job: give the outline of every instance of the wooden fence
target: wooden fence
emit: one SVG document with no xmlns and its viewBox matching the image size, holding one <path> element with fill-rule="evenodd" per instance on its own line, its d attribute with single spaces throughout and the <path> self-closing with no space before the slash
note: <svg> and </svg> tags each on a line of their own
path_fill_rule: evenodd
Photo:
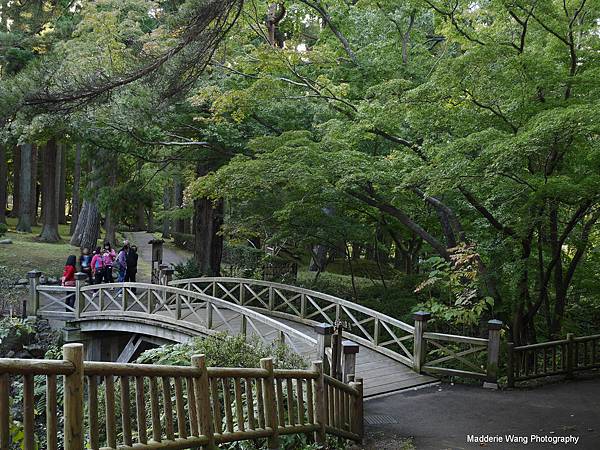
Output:
<svg viewBox="0 0 600 450">
<path fill-rule="evenodd" d="M 204 355 L 193 356 L 189 367 L 95 362 L 84 362 L 82 344 L 68 344 L 63 347 L 63 360 L 34 360 L 0 359 L 0 448 L 7 449 L 10 444 L 10 383 L 11 377 L 21 377 L 24 383 L 23 405 L 24 450 L 34 450 L 36 443 L 34 427 L 34 376 L 43 376 L 46 380 L 46 449 L 58 449 L 59 424 L 57 406 L 57 377 L 63 376 L 64 428 L 64 450 L 80 450 L 85 447 L 106 450 L 216 448 L 221 443 L 260 439 L 266 439 L 268 449 L 279 449 L 280 435 L 307 434 L 317 443 L 324 444 L 327 434 L 357 441 L 361 441 L 363 429 L 362 380 L 345 384 L 324 374 L 321 362 L 314 362 L 311 370 L 274 370 L 272 359 L 262 359 L 260 368 L 206 368 Z"/>
<path fill-rule="evenodd" d="M 596 368 L 600 368 L 600 335 L 576 337 L 572 334 L 567 334 L 567 339 L 522 346 L 515 346 L 511 343 L 508 344 L 508 361 L 507 365 L 508 385 L 512 387 L 517 382 L 541 377 L 557 375 L 564 375 L 568 378 L 573 377 L 574 372 Z"/>
</svg>

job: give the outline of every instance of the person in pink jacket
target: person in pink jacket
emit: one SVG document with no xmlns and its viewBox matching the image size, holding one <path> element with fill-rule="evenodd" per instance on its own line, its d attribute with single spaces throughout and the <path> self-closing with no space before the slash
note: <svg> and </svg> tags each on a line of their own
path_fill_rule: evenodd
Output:
<svg viewBox="0 0 600 450">
<path fill-rule="evenodd" d="M 113 275 L 112 271 L 114 262 L 116 258 L 116 254 L 115 250 L 111 248 L 110 242 L 106 241 L 104 245 L 102 256 L 103 261 L 104 265 L 104 282 L 109 283 L 114 283 Z"/>
<path fill-rule="evenodd" d="M 92 257 L 91 264 L 92 275 L 94 280 L 94 284 L 100 284 L 103 282 L 105 274 L 104 268 L 104 264 L 100 247 L 97 247 L 94 252 Z"/>
</svg>

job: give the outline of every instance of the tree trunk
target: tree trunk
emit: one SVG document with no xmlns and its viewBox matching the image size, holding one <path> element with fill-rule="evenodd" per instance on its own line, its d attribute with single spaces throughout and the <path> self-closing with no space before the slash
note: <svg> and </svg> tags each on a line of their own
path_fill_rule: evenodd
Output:
<svg viewBox="0 0 600 450">
<path fill-rule="evenodd" d="M 61 143 L 57 143 L 57 150 L 56 173 L 56 183 L 57 189 L 56 193 L 57 197 L 57 203 L 58 223 L 62 224 L 66 224 L 66 167 L 67 147 Z"/>
<path fill-rule="evenodd" d="M 77 226 L 79 216 L 80 204 L 80 187 L 81 165 L 81 143 L 76 144 L 75 155 L 73 178 L 72 203 L 71 214 L 71 223 L 70 230 L 71 234 L 74 234 Z"/>
<path fill-rule="evenodd" d="M 0 144 L 0 223 L 6 224 L 6 217 L 7 195 L 7 182 L 8 170 L 6 156 L 6 151 L 5 146 Z"/>
<path fill-rule="evenodd" d="M 31 233 L 31 194 L 32 158 L 32 144 L 22 144 L 20 147 L 21 159 L 20 170 L 21 168 L 20 181 L 20 193 L 19 214 L 19 218 L 17 226 L 17 231 L 28 233 Z"/>
<path fill-rule="evenodd" d="M 38 204 L 37 202 L 38 198 L 37 186 L 38 186 L 37 180 L 38 176 L 38 149 L 37 145 L 32 145 L 31 162 L 31 175 L 30 198 L 30 214 L 31 224 L 35 226 L 38 224 L 37 218 L 38 210 L 37 208 Z"/>
<path fill-rule="evenodd" d="M 89 204 L 88 200 L 84 200 L 82 207 L 79 213 L 76 221 L 76 225 L 72 233 L 70 244 L 74 246 L 80 246 L 82 241 L 83 233 L 86 227 L 87 223 L 87 219 Z"/>
<path fill-rule="evenodd" d="M 165 215 L 163 215 L 162 224 L 162 237 L 166 239 L 170 237 L 170 219 L 166 215 L 170 209 L 170 201 L 171 195 L 169 187 L 165 185 L 163 192 L 163 211 Z"/>
<path fill-rule="evenodd" d="M 176 180 L 174 184 L 174 203 L 176 207 L 181 208 L 183 204 L 183 186 L 180 180 Z M 179 233 L 183 233 L 185 228 L 183 219 L 177 219 L 175 222 L 175 232 Z"/>
<path fill-rule="evenodd" d="M 13 151 L 13 179 L 12 202 L 12 207 L 11 211 L 9 215 L 12 219 L 18 217 L 19 210 L 20 192 L 20 182 L 21 150 L 18 146 L 14 146 Z"/>
<path fill-rule="evenodd" d="M 308 270 L 311 272 L 322 272 L 325 270 L 327 263 L 327 252 L 328 248 L 326 246 L 319 244 L 312 246 L 312 254 L 311 259 Z"/>
<path fill-rule="evenodd" d="M 115 218 L 114 213 L 110 204 L 105 215 L 105 220 L 104 224 L 105 232 L 105 243 L 106 241 L 110 242 L 113 247 L 117 247 L 116 236 L 116 228 L 117 224 Z M 116 184 L 117 180 L 116 175 L 116 171 L 110 171 L 109 182 L 109 186 L 112 190 Z"/>
<path fill-rule="evenodd" d="M 86 213 L 85 226 L 83 229 L 80 245 L 81 248 L 95 249 L 100 232 L 100 213 L 96 201 L 89 201 Z"/>
<path fill-rule="evenodd" d="M 219 276 L 223 247 L 223 237 L 219 234 L 223 221 L 223 200 L 218 200 L 214 205 L 212 200 L 207 198 L 201 198 L 194 201 L 195 217 L 195 247 L 194 256 L 203 275 L 208 276 Z"/>
<path fill-rule="evenodd" d="M 43 152 L 43 178 L 42 201 L 42 206 L 44 210 L 43 219 L 43 228 L 39 238 L 46 242 L 57 242 L 61 239 L 58 230 L 58 217 L 57 202 L 58 198 L 57 191 L 57 178 L 56 174 L 57 170 L 57 145 L 55 140 L 51 139 L 47 144 Z"/>
<path fill-rule="evenodd" d="M 223 238 L 220 232 L 223 224 L 224 210 L 224 202 L 220 199 L 215 202 L 208 198 L 202 198 L 194 200 L 194 225 L 195 237 L 194 256 L 202 274 L 208 276 L 219 276 L 223 249 Z M 198 164 L 196 171 L 198 178 L 202 177 L 208 174 L 210 168 L 208 164 Z"/>
</svg>

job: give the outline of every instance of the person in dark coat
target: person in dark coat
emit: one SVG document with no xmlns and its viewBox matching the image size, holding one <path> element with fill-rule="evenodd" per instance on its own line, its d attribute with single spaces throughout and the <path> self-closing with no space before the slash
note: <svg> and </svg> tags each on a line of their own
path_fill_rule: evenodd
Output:
<svg viewBox="0 0 600 450">
<path fill-rule="evenodd" d="M 126 260 L 126 272 L 124 282 L 136 282 L 137 267 L 138 263 L 138 258 L 137 247 L 134 245 L 132 245 L 127 253 Z"/>
</svg>

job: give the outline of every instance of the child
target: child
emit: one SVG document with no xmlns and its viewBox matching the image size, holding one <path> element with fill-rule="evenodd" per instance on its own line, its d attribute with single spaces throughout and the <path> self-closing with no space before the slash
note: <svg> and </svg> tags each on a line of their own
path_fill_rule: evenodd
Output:
<svg viewBox="0 0 600 450">
<path fill-rule="evenodd" d="M 101 284 L 104 279 L 104 265 L 103 258 L 101 252 L 101 248 L 98 246 L 94 252 L 94 255 L 91 262 L 91 266 L 92 274 L 94 278 L 94 284 Z"/>
<path fill-rule="evenodd" d="M 89 248 L 83 248 L 82 253 L 80 257 L 80 262 L 81 272 L 88 274 L 88 280 L 89 284 L 93 284 L 91 265 L 92 255 L 89 254 Z"/>
<path fill-rule="evenodd" d="M 67 260 L 64 268 L 63 275 L 61 279 L 61 285 L 65 287 L 75 287 L 76 255 L 70 255 Z M 74 304 L 75 296 L 74 294 L 69 294 L 66 299 L 66 303 L 68 307 L 73 308 Z M 66 310 L 69 311 L 69 309 Z"/>
</svg>

